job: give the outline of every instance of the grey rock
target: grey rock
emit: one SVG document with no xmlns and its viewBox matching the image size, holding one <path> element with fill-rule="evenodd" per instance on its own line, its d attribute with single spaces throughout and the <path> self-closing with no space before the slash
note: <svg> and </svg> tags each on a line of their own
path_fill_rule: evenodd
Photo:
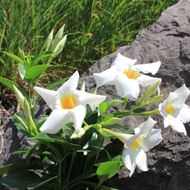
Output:
<svg viewBox="0 0 190 190">
<path fill-rule="evenodd" d="M 137 36 L 134 42 L 130 45 L 119 48 L 118 50 L 110 55 L 104 57 L 90 68 L 83 76 L 83 80 L 87 80 L 87 90 L 92 91 L 95 87 L 95 82 L 92 76 L 92 73 L 104 71 L 110 67 L 118 52 L 130 58 L 136 58 L 139 63 L 150 63 L 160 60 L 162 63 L 161 68 L 156 76 L 162 78 L 161 93 L 166 97 L 168 93 L 178 88 L 184 83 L 190 88 L 190 0 L 181 0 L 175 5 L 167 9 L 154 24 L 142 30 Z M 148 153 L 148 158 L 149 172 L 141 172 L 139 171 L 130 178 L 125 178 L 123 173 L 119 177 L 120 179 L 111 180 L 109 183 L 118 187 L 122 190 L 134 190 L 138 189 L 145 190 L 190 190 L 190 124 L 186 125 L 188 136 L 173 132 L 170 128 L 165 129 L 162 131 L 164 139 L 161 144 L 156 147 Z M 107 98 L 116 97 L 116 89 L 112 86 L 100 87 L 97 93 L 109 95 Z M 125 119 L 126 125 L 135 125 L 143 118 L 133 117 L 134 118 Z M 157 117 L 159 126 L 163 128 L 163 121 L 161 117 Z M 189 99 L 186 103 L 190 105 Z"/>
</svg>

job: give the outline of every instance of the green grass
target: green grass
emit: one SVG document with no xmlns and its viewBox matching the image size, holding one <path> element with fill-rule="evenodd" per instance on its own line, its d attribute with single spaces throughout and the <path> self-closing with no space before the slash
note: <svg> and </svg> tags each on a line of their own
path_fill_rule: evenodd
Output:
<svg viewBox="0 0 190 190">
<path fill-rule="evenodd" d="M 58 64 L 70 70 L 75 69 L 84 70 L 96 61 L 105 55 L 115 51 L 119 46 L 126 45 L 134 40 L 136 34 L 143 28 L 157 19 L 162 11 L 171 5 L 177 2 L 177 0 L 92 0 L 19 0 L 15 1 L 11 0 L 1 0 L 0 13 L 0 51 L 9 51 L 17 54 L 19 49 L 23 49 L 26 52 L 34 54 L 40 50 L 45 39 L 53 27 L 58 28 L 64 23 L 66 24 L 65 31 L 68 35 L 68 39 L 64 51 L 54 60 L 55 64 Z M 1 53 L 0 56 L 0 71 L 2 76 L 16 77 L 15 67 L 16 64 L 11 60 Z"/>
</svg>

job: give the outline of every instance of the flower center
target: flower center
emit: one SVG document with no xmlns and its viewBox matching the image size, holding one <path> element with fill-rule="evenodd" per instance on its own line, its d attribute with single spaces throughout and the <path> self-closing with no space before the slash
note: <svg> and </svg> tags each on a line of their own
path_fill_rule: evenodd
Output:
<svg viewBox="0 0 190 190">
<path fill-rule="evenodd" d="M 139 75 L 139 73 L 137 71 L 133 70 L 126 70 L 128 69 L 124 70 L 124 74 L 129 78 L 132 79 L 136 79 Z"/>
<path fill-rule="evenodd" d="M 130 146 L 133 151 L 137 150 L 139 147 L 142 141 L 142 137 L 140 136 L 138 137 L 132 142 Z"/>
<path fill-rule="evenodd" d="M 175 110 L 172 104 L 168 104 L 165 109 L 166 113 L 170 115 L 174 115 L 173 114 Z"/>
<path fill-rule="evenodd" d="M 75 107 L 77 102 L 77 97 L 74 95 L 65 95 L 61 97 L 60 102 L 62 108 L 65 109 L 71 109 Z"/>
</svg>

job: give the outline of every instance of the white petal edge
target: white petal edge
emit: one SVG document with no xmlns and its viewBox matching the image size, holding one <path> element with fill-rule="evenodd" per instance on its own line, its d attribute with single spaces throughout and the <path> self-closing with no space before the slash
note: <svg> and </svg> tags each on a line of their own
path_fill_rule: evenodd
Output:
<svg viewBox="0 0 190 190">
<path fill-rule="evenodd" d="M 173 130 L 179 132 L 184 133 L 184 135 L 187 135 L 187 133 L 184 125 L 181 120 L 178 119 L 173 117 L 170 115 L 166 117 L 168 118 L 167 119 L 169 123 L 169 124 L 172 128 Z"/>
<path fill-rule="evenodd" d="M 129 170 L 130 170 L 130 172 L 129 176 L 131 176 L 133 174 L 136 167 L 135 159 L 134 158 L 137 156 L 133 156 L 135 157 L 133 158 L 132 154 L 134 154 L 128 149 L 126 149 L 124 148 L 122 156 L 125 167 Z"/>
<path fill-rule="evenodd" d="M 116 66 L 115 68 L 114 66 L 100 73 L 94 73 L 93 75 L 95 79 L 97 86 L 98 87 L 105 85 L 111 84 L 110 85 L 114 84 L 115 77 L 116 73 Z"/>
<path fill-rule="evenodd" d="M 71 91 L 76 89 L 78 85 L 79 78 L 79 74 L 77 70 L 61 87 L 56 91 L 60 94 L 62 94 L 67 91 Z"/>
<path fill-rule="evenodd" d="M 53 134 L 57 133 L 60 129 L 64 127 L 65 124 L 69 122 L 70 118 L 69 117 L 68 111 L 61 109 L 54 109 L 51 113 L 47 120 L 43 124 L 40 129 L 41 132 Z"/>
<path fill-rule="evenodd" d="M 137 79 L 140 85 L 143 85 L 141 86 L 145 87 L 149 86 L 156 82 L 160 82 L 161 84 L 161 78 L 152 77 L 142 74 L 137 78 Z"/>
<path fill-rule="evenodd" d="M 78 97 L 79 101 L 78 104 L 81 104 L 86 106 L 87 104 L 92 108 L 90 109 L 95 110 L 96 107 L 106 99 L 106 96 L 93 94 L 76 90 L 75 93 Z"/>
<path fill-rule="evenodd" d="M 160 143 L 163 139 L 161 133 L 161 129 L 152 129 L 150 135 L 146 138 L 143 139 L 143 148 L 146 150 L 144 151 L 148 151 Z"/>
<path fill-rule="evenodd" d="M 150 73 L 154 75 L 157 73 L 161 65 L 161 62 L 159 61 L 157 62 L 146 64 L 134 65 L 134 69 L 135 68 L 139 71 L 145 73 L 145 74 Z"/>
<path fill-rule="evenodd" d="M 187 123 L 190 122 L 190 107 L 188 105 L 184 104 L 180 111 L 178 116 L 176 117 L 179 118 L 183 123 Z"/>
<path fill-rule="evenodd" d="M 185 86 L 185 84 L 180 87 L 180 88 L 173 92 L 170 92 L 168 98 L 167 97 L 167 102 L 171 102 L 172 103 L 178 107 L 183 106 L 184 103 L 185 105 L 185 102 L 190 93 L 189 89 Z"/>
<path fill-rule="evenodd" d="M 142 148 L 138 153 L 136 157 L 136 164 L 139 169 L 143 171 L 148 171 L 147 162 L 147 157 L 146 153 Z"/>
<path fill-rule="evenodd" d="M 74 123 L 74 125 L 75 131 L 79 132 L 81 130 L 82 124 L 86 114 L 86 107 L 82 105 L 79 105 L 69 111 L 69 113 Z"/>
<path fill-rule="evenodd" d="M 123 98 L 127 97 L 129 98 L 133 97 L 131 98 L 137 99 L 139 95 L 140 90 L 138 81 L 134 79 L 129 79 L 128 77 L 121 75 L 122 76 L 118 76 L 115 81 L 115 85 L 117 90 L 118 95 Z"/>
<path fill-rule="evenodd" d="M 135 133 L 135 135 L 139 135 L 143 134 L 143 136 L 147 136 L 151 131 L 153 127 L 157 122 L 158 121 L 153 120 L 150 116 L 146 121 L 140 124 L 139 126 L 134 129 Z"/>
<path fill-rule="evenodd" d="M 58 94 L 57 92 L 52 90 L 46 89 L 39 87 L 35 86 L 34 89 L 44 100 L 47 104 L 52 110 L 56 108 L 57 94 Z"/>
<path fill-rule="evenodd" d="M 123 54 L 118 53 L 117 56 L 114 61 L 112 65 L 117 67 L 117 71 L 118 70 L 122 71 L 128 68 L 129 67 L 133 66 L 136 62 L 138 60 L 134 59 L 131 59 L 122 55 Z"/>
</svg>

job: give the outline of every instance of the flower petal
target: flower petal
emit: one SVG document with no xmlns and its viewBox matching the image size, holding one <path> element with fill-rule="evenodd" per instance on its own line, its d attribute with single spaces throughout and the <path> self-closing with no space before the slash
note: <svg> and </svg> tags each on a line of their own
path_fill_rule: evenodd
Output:
<svg viewBox="0 0 190 190">
<path fill-rule="evenodd" d="M 176 117 L 179 118 L 183 123 L 187 123 L 190 122 L 190 107 L 187 105 L 185 103 L 180 111 L 178 116 Z"/>
<path fill-rule="evenodd" d="M 52 110 L 56 108 L 57 92 L 55 91 L 46 89 L 39 87 L 35 86 L 37 87 L 34 87 L 34 89 L 44 100 Z"/>
<path fill-rule="evenodd" d="M 77 70 L 61 87 L 56 91 L 60 94 L 62 94 L 66 91 L 70 91 L 71 89 L 71 91 L 76 89 L 78 85 L 79 78 L 79 74 Z"/>
<path fill-rule="evenodd" d="M 118 68 L 116 69 L 122 71 L 128 68 L 129 67 L 133 66 L 137 60 L 135 59 L 131 59 L 122 55 L 123 54 L 118 53 L 116 58 L 113 63 L 113 66 L 115 66 Z"/>
<path fill-rule="evenodd" d="M 139 83 L 140 84 L 144 87 L 150 86 L 151 85 L 156 82 L 160 82 L 161 84 L 161 78 L 152 77 L 142 74 L 137 78 L 137 79 Z"/>
<path fill-rule="evenodd" d="M 153 127 L 153 126 L 158 122 L 154 121 L 150 116 L 146 121 L 140 124 L 139 126 L 134 129 L 135 133 L 135 135 L 139 135 L 143 134 L 143 136 L 147 136 L 151 131 Z"/>
<path fill-rule="evenodd" d="M 143 147 L 145 151 L 148 151 L 160 143 L 163 139 L 161 133 L 161 129 L 152 129 L 151 132 L 148 137 L 143 139 Z"/>
<path fill-rule="evenodd" d="M 116 66 L 115 68 L 114 66 L 100 73 L 94 73 L 93 75 L 96 81 L 97 87 L 104 86 L 102 85 L 114 84 L 114 82 L 116 71 Z"/>
<path fill-rule="evenodd" d="M 106 96 L 98 95 L 85 92 L 84 92 L 77 90 L 76 89 L 75 94 L 78 96 L 79 102 L 78 104 L 81 104 L 86 106 L 87 104 L 90 105 L 91 109 L 93 110 L 101 103 L 106 99 Z"/>
<path fill-rule="evenodd" d="M 79 132 L 81 130 L 82 124 L 86 114 L 86 107 L 82 105 L 79 105 L 69 111 L 70 114 L 72 119 L 73 119 L 74 123 L 74 126 L 75 130 Z"/>
<path fill-rule="evenodd" d="M 134 68 L 138 69 L 137 70 L 142 72 L 146 74 L 149 73 L 153 74 L 154 75 L 157 73 L 161 65 L 161 62 L 160 61 L 156 62 L 147 64 L 134 65 Z"/>
<path fill-rule="evenodd" d="M 130 172 L 129 176 L 131 176 L 133 174 L 136 167 L 135 158 L 136 158 L 136 154 L 134 154 L 134 153 L 129 150 L 131 149 L 126 148 L 128 149 L 124 148 L 124 150 L 122 156 L 125 167 L 129 170 L 130 170 Z"/>
<path fill-rule="evenodd" d="M 184 133 L 184 135 L 187 135 L 187 133 L 184 125 L 181 120 L 177 119 L 178 118 L 173 117 L 170 115 L 168 115 L 167 118 L 169 124 L 172 128 L 174 130 L 178 132 Z"/>
<path fill-rule="evenodd" d="M 178 107 L 182 107 L 190 93 L 189 89 L 185 86 L 185 83 L 184 85 L 180 87 L 180 88 L 173 92 L 170 92 L 168 98 L 167 97 L 167 102 L 175 103 L 173 104 L 176 105 Z"/>
<path fill-rule="evenodd" d="M 63 127 L 64 127 L 65 124 L 69 122 L 70 118 L 69 119 L 68 111 L 61 109 L 54 109 L 48 118 L 45 122 L 41 127 L 40 130 L 41 131 L 45 133 L 55 134 L 56 133 Z"/>
<path fill-rule="evenodd" d="M 142 149 L 141 148 L 136 157 L 136 163 L 138 168 L 143 171 L 148 171 L 147 162 L 147 157 L 146 152 Z"/>
<path fill-rule="evenodd" d="M 115 85 L 117 90 L 118 95 L 122 97 L 132 97 L 136 99 L 138 98 L 140 90 L 138 81 L 133 79 L 129 79 L 128 77 L 121 75 L 122 76 L 118 76 L 115 81 Z"/>
</svg>

